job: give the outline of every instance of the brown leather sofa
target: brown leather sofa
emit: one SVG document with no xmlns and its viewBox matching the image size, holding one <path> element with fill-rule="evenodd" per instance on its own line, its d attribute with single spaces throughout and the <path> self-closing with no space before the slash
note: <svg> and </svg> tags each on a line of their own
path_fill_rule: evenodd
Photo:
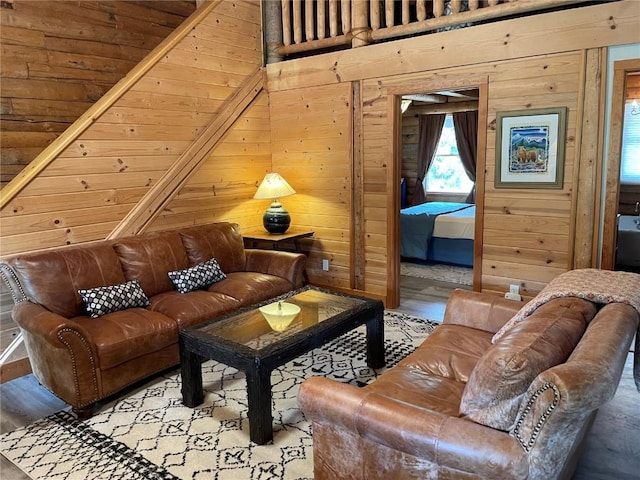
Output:
<svg viewBox="0 0 640 480">
<path fill-rule="evenodd" d="M 178 334 L 179 330 L 302 287 L 305 262 L 305 255 L 288 252 L 245 249 L 238 225 L 229 223 L 216 223 L 169 231 L 13 256 L 2 261 L 1 271 L 16 302 L 12 314 L 22 332 L 34 375 L 48 389 L 69 404 L 81 416 L 90 415 L 94 404 L 136 382 L 179 363 Z M 146 308 L 128 308 L 94 318 L 90 317 L 78 290 L 120 284 L 137 279 L 149 302 Z M 184 293 L 178 293 L 167 272 L 180 271 L 215 257 L 226 278 L 211 285 Z"/>
<path fill-rule="evenodd" d="M 314 376 L 302 384 L 298 398 L 301 409 L 313 425 L 314 479 L 372 480 L 447 479 L 513 479 L 546 480 L 572 477 L 580 447 L 598 408 L 614 396 L 639 320 L 638 312 L 627 304 L 615 303 L 599 306 L 579 298 L 556 298 L 540 307 L 526 320 L 516 325 L 493 344 L 492 337 L 524 304 L 487 294 L 459 290 L 453 293 L 447 305 L 444 320 L 416 351 L 367 386 L 361 388 Z"/>
</svg>

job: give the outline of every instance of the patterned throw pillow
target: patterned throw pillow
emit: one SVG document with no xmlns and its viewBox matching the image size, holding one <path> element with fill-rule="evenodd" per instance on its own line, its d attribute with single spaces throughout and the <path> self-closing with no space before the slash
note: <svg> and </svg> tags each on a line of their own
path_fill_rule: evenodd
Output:
<svg viewBox="0 0 640 480">
<path fill-rule="evenodd" d="M 179 293 L 185 293 L 213 284 L 226 278 L 226 276 L 222 271 L 216 259 L 213 258 L 207 261 L 186 269 L 168 272 L 168 275 Z"/>
<path fill-rule="evenodd" d="M 78 292 L 85 303 L 87 311 L 92 318 L 97 318 L 108 313 L 135 307 L 145 307 L 149 305 L 149 301 L 137 280 L 133 280 L 125 283 L 111 286 L 102 286 L 90 289 L 79 289 Z"/>
</svg>

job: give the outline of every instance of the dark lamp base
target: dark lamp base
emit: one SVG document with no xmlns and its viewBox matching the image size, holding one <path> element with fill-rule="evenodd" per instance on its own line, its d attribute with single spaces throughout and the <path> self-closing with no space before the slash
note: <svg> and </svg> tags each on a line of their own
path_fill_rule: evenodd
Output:
<svg viewBox="0 0 640 480">
<path fill-rule="evenodd" d="M 263 224 L 265 229 L 272 234 L 282 234 L 286 232 L 289 227 L 292 219 L 286 209 L 284 209 L 280 203 L 274 202 L 265 212 L 263 216 Z"/>
</svg>

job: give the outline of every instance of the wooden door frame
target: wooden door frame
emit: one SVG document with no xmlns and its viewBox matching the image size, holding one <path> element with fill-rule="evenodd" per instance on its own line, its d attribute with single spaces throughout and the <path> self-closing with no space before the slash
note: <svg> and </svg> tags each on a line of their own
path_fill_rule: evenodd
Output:
<svg viewBox="0 0 640 480">
<path fill-rule="evenodd" d="M 476 212 L 474 238 L 473 290 L 480 291 L 482 275 L 482 246 L 486 156 L 488 103 L 488 76 L 478 76 L 462 78 L 455 76 L 419 81 L 387 88 L 387 115 L 390 120 L 391 132 L 389 139 L 392 165 L 387 170 L 387 204 L 387 263 L 388 267 L 387 296 L 387 308 L 395 308 L 400 302 L 400 188 L 402 156 L 400 101 L 403 95 L 436 92 L 441 90 L 478 89 L 479 93 L 478 104 L 478 124 L 476 178 Z"/>
<path fill-rule="evenodd" d="M 612 270 L 615 266 L 615 251 L 617 231 L 616 227 L 620 187 L 620 179 L 621 153 L 627 74 L 640 71 L 640 59 L 616 60 L 613 65 L 613 75 L 610 118 L 609 143 L 607 154 L 607 160 L 606 177 L 604 189 L 604 205 L 602 243 L 600 262 L 600 269 Z"/>
</svg>

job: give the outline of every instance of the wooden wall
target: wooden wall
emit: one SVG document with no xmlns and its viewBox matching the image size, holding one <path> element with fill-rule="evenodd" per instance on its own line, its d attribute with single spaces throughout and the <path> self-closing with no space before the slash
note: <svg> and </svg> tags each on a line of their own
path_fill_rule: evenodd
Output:
<svg viewBox="0 0 640 480">
<path fill-rule="evenodd" d="M 3 229 L 0 235 L 2 255 L 18 252 L 103 239 L 110 235 L 123 219 L 153 187 L 210 122 L 215 119 L 225 102 L 262 64 L 262 52 L 259 2 L 222 2 L 196 27 L 129 89 L 104 113 L 87 128 L 52 162 L 0 211 Z M 200 197 L 184 194 L 180 199 L 192 204 L 190 222 L 206 220 L 193 211 L 215 209 L 215 203 L 202 204 Z M 233 202 L 240 204 L 253 195 L 239 184 Z M 184 217 L 174 216 L 175 222 L 166 218 L 160 225 L 168 227 L 185 223 Z M 242 158 L 251 163 L 254 152 L 246 151 Z M 268 119 L 268 110 L 263 106 L 259 118 Z M 242 168 L 241 162 L 235 162 L 238 168 Z M 263 145 L 270 140 L 266 135 Z M 263 146 L 262 153 L 269 149 Z"/>
<path fill-rule="evenodd" d="M 133 1 L 63 1 L 5 0 L 0 3 L 1 74 L 0 87 L 0 117 L 2 121 L 0 164 L 0 187 L 9 181 L 154 48 L 195 10 L 195 0 L 172 0 L 157 2 Z"/>
<path fill-rule="evenodd" d="M 199 224 L 220 221 L 238 222 L 243 228 L 257 227 L 262 225 L 262 215 L 269 204 L 252 198 L 265 174 L 271 171 L 271 128 L 269 120 L 269 99 L 267 93 L 263 92 L 235 125 L 223 141 L 211 154 L 193 177 L 180 191 L 158 218 L 154 221 L 148 230 L 165 230 L 193 224 Z"/>
<path fill-rule="evenodd" d="M 276 92 L 270 95 L 273 170 L 281 174 L 298 193 L 282 200 L 291 214 L 293 225 L 316 232 L 313 239 L 304 241 L 308 254 L 307 273 L 312 283 L 347 289 L 351 286 L 351 237 L 352 133 L 352 113 L 351 84 L 342 83 L 284 92 Z M 329 260 L 329 272 L 323 271 L 321 267 L 323 258 Z"/>
<path fill-rule="evenodd" d="M 363 185 L 353 184 L 354 196 L 362 198 L 364 215 L 363 232 L 351 232 L 365 239 L 363 248 L 354 252 L 354 257 L 364 257 L 364 292 L 394 300 L 394 293 L 390 287 L 397 272 L 398 245 L 394 238 L 397 226 L 396 195 L 400 169 L 393 152 L 399 149 L 396 134 L 401 135 L 394 116 L 393 96 L 456 87 L 482 86 L 479 110 L 485 129 L 481 134 L 479 202 L 478 210 L 482 247 L 474 265 L 479 278 L 476 289 L 499 293 L 507 292 L 510 284 L 518 283 L 526 298 L 533 296 L 556 275 L 573 267 L 577 248 L 589 249 L 593 246 L 575 236 L 579 226 L 577 189 L 595 188 L 583 178 L 595 175 L 603 141 L 596 135 L 601 115 L 600 47 L 640 42 L 638 5 L 632 0 L 603 4 L 452 31 L 306 59 L 301 59 L 269 65 L 267 71 L 271 96 L 296 95 L 301 88 L 350 82 L 361 87 L 361 103 L 353 106 L 356 111 L 361 108 L 362 128 L 354 142 L 363 146 Z M 564 106 L 569 108 L 563 189 L 558 190 L 498 190 L 494 188 L 496 112 Z M 592 205 L 586 204 L 579 211 L 593 220 L 597 199 L 591 195 Z M 585 126 L 595 125 L 596 134 L 581 138 Z"/>
</svg>

